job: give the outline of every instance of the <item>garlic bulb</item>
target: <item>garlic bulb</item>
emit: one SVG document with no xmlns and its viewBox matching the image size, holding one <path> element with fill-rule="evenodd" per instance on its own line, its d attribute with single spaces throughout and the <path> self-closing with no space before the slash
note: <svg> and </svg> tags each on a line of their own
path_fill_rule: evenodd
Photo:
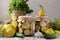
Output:
<svg viewBox="0 0 60 40">
<path fill-rule="evenodd" d="M 39 33 L 39 29 L 36 34 L 35 32 L 35 37 L 39 38 L 42 37 L 43 37 L 43 35 L 40 31 Z"/>
</svg>

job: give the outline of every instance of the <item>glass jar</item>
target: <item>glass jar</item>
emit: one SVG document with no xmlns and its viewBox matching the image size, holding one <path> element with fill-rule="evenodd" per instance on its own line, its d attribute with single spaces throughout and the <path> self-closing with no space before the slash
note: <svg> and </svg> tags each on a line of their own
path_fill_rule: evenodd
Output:
<svg viewBox="0 0 60 40">
<path fill-rule="evenodd" d="M 41 29 L 40 24 L 41 21 L 39 16 L 35 16 L 34 20 L 35 22 L 35 32 L 38 32 L 36 31 Z"/>
<path fill-rule="evenodd" d="M 31 36 L 33 33 L 33 18 L 30 16 L 19 16 L 18 19 L 18 24 L 19 22 L 18 27 L 19 31 L 18 29 L 19 33 L 25 34 L 23 35 L 27 36 Z"/>
</svg>

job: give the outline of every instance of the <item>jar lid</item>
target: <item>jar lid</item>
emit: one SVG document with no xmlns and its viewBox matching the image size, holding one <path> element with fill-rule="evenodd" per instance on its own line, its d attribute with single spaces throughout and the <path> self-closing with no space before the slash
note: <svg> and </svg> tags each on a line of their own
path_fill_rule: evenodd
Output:
<svg viewBox="0 0 60 40">
<path fill-rule="evenodd" d="M 32 22 L 30 21 L 34 21 L 33 20 L 32 16 L 18 16 L 18 20 L 22 20 Z"/>
</svg>

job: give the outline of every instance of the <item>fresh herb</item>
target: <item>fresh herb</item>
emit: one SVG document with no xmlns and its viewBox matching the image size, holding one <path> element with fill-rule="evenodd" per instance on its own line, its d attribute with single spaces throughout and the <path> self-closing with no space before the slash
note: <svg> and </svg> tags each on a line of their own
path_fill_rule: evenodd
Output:
<svg viewBox="0 0 60 40">
<path fill-rule="evenodd" d="M 11 0 L 13 1 L 9 4 L 9 8 L 8 11 L 9 9 L 9 14 L 11 14 L 13 10 L 19 10 L 26 13 L 27 14 L 29 14 L 34 11 L 30 9 L 27 3 L 29 1 L 27 0 Z"/>
<path fill-rule="evenodd" d="M 60 20 L 55 20 L 54 22 L 50 21 L 49 23 L 49 27 L 54 29 L 55 30 L 59 30 L 60 32 Z"/>
</svg>

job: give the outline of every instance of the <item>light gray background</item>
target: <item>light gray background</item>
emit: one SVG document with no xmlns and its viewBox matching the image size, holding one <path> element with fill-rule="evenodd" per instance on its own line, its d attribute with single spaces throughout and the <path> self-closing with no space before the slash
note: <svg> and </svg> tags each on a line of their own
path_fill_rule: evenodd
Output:
<svg viewBox="0 0 60 40">
<path fill-rule="evenodd" d="M 60 20 L 60 0 L 29 0 L 29 2 L 28 3 L 30 8 L 34 10 L 34 12 L 30 15 L 36 16 L 34 15 L 38 15 L 37 14 L 40 9 L 39 6 L 41 3 L 44 7 L 46 14 L 51 18 L 59 18 Z M 7 13 L 8 13 L 8 4 L 12 1 L 10 0 L 0 0 L 0 21 L 4 22 L 6 20 L 10 19 L 10 15 L 9 17 Z"/>
</svg>

